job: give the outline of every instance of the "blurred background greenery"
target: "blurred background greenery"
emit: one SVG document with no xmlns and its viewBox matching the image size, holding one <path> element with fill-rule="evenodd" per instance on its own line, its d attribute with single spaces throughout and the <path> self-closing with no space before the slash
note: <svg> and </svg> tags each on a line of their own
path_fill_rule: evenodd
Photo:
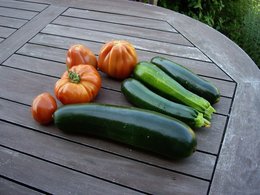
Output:
<svg viewBox="0 0 260 195">
<path fill-rule="evenodd" d="M 199 20 L 214 28 L 224 34 L 240 46 L 252 59 L 257 65 L 260 69 L 260 0 L 158 0 L 157 5 L 165 8 L 173 10 Z"/>
</svg>

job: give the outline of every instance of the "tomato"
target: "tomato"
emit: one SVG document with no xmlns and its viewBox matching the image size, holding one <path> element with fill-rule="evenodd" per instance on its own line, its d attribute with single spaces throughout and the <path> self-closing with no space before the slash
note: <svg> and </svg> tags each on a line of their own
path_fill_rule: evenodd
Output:
<svg viewBox="0 0 260 195">
<path fill-rule="evenodd" d="M 114 40 L 116 41 L 111 41 L 105 44 L 101 49 L 99 53 L 98 64 L 98 68 L 103 72 L 114 78 L 120 79 L 124 79 L 130 76 L 138 60 L 136 51 L 132 44 L 126 41 L 122 40 Z"/>
<path fill-rule="evenodd" d="M 55 112 L 57 108 L 57 104 L 56 101 L 53 96 L 52 96 L 48 93 L 46 92 L 39 95 L 33 100 L 31 108 L 32 115 L 35 120 L 41 124 L 46 124 L 50 123 L 53 119 L 52 116 L 54 112 Z"/>
<path fill-rule="evenodd" d="M 58 99 L 64 104 L 83 103 L 92 101 L 95 98 L 99 91 L 101 87 L 101 77 L 98 72 L 93 66 L 89 65 L 76 65 L 78 66 L 74 66 L 64 73 L 61 78 L 56 83 L 54 89 L 55 94 L 57 98 Z"/>
<path fill-rule="evenodd" d="M 67 67 L 70 68 L 73 66 L 81 64 L 88 64 L 94 66 L 96 69 L 97 65 L 97 61 L 96 57 L 92 51 L 88 48 L 83 45 L 78 44 L 70 47 L 67 53 L 66 62 Z"/>
</svg>

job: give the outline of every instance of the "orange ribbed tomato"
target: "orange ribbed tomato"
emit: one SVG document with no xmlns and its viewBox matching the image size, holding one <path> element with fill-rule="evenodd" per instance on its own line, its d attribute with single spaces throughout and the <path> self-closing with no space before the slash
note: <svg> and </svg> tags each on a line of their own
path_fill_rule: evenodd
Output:
<svg viewBox="0 0 260 195">
<path fill-rule="evenodd" d="M 78 44 L 70 47 L 67 53 L 66 62 L 67 67 L 70 68 L 73 66 L 75 66 L 81 64 L 88 64 L 93 65 L 96 69 L 97 65 L 97 61 L 96 57 L 92 51 L 88 48 L 83 45 Z"/>
<path fill-rule="evenodd" d="M 61 78 L 56 83 L 54 89 L 55 94 L 57 98 L 58 99 L 64 104 L 83 103 L 92 101 L 95 98 L 99 91 L 101 87 L 101 79 L 100 75 L 96 69 L 93 66 L 89 65 L 76 65 L 78 66 L 74 66 L 64 73 Z"/>
<path fill-rule="evenodd" d="M 50 123 L 53 119 L 52 116 L 54 112 L 55 112 L 57 108 L 57 104 L 56 101 L 53 96 L 52 97 L 49 93 L 45 92 L 46 93 L 43 93 L 34 98 L 31 108 L 32 115 L 35 120 L 41 124 L 46 124 Z"/>
<path fill-rule="evenodd" d="M 107 43 L 102 47 L 99 53 L 98 64 L 98 66 L 101 71 L 114 78 L 121 79 L 122 79 L 126 78 L 130 76 L 138 60 L 136 51 L 132 44 L 126 41 L 122 40 L 115 40 Z"/>
</svg>

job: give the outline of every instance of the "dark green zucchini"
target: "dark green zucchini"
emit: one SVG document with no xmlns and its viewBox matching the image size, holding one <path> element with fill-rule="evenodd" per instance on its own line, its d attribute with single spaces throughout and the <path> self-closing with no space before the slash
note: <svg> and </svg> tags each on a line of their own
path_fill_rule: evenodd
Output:
<svg viewBox="0 0 260 195">
<path fill-rule="evenodd" d="M 56 111 L 53 116 L 55 125 L 60 129 L 68 133 L 78 133 L 92 135 L 130 145 L 137 148 L 152 152 L 171 159 L 188 157 L 195 151 L 197 142 L 193 130 L 188 126 L 182 122 L 165 115 L 151 111 L 141 109 L 132 107 L 124 107 L 100 104 L 88 103 L 90 104 L 79 104 L 63 106 Z"/>
<path fill-rule="evenodd" d="M 199 112 L 201 112 L 206 119 L 210 120 L 212 113 L 216 111 L 207 100 L 193 93 L 186 89 L 162 70 L 155 65 L 151 63 L 147 62 L 139 62 L 136 66 L 133 73 L 135 79 L 139 80 L 145 85 L 156 93 L 168 99 L 191 107 L 195 109 Z"/>
<path fill-rule="evenodd" d="M 161 57 L 155 57 L 153 58 L 152 58 L 151 62 L 157 66 L 169 75 L 187 89 L 192 92 L 204 98 L 210 102 L 212 104 L 216 103 L 218 102 L 220 98 L 220 94 L 218 89 L 211 83 L 200 77 L 199 76 L 183 66 L 165 58 Z"/>
<path fill-rule="evenodd" d="M 187 106 L 170 101 L 167 99 L 154 93 L 140 82 L 133 78 L 129 78 L 122 82 L 121 89 L 122 93 L 126 96 L 127 100 L 135 106 L 145 109 L 156 111 L 170 116 L 180 120 L 192 127 L 200 127 L 204 126 L 209 127 L 211 123 L 203 117 L 203 114 L 192 108 Z"/>
</svg>

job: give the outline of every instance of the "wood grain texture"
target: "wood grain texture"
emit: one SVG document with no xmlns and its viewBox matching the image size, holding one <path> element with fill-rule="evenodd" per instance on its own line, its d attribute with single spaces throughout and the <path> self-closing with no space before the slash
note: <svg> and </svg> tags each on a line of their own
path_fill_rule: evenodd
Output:
<svg viewBox="0 0 260 195">
<path fill-rule="evenodd" d="M 138 49 L 146 51 L 150 51 L 168 54 L 175 55 L 183 57 L 205 61 L 210 61 L 204 54 L 200 52 L 197 48 L 188 46 L 171 44 L 164 43 L 156 41 L 148 40 L 139 38 L 135 38 L 123 35 L 108 33 L 97 31 L 64 26 L 49 24 L 42 31 L 42 32 L 55 35 L 70 37 L 79 39 L 96 41 L 101 42 L 106 42 L 117 39 L 118 40 L 126 40 L 130 42 L 134 45 L 136 49 Z"/>
<path fill-rule="evenodd" d="M 0 52 L 1 50 L 0 57 L 0 63 L 1 63 L 5 60 L 18 49 L 30 39 L 44 27 L 50 22 L 57 17 L 60 13 L 64 11 L 65 9 L 66 8 L 62 7 L 49 6 L 48 8 L 43 11 L 35 17 L 29 22 L 27 23 L 14 33 L 7 39 L 0 44 Z M 0 12 L 1 14 L 1 9 L 7 9 L 5 8 L 1 8 L 0 6 Z M 18 12 L 16 9 L 14 14 L 17 14 Z M 7 12 L 11 14 L 12 16 L 12 12 Z M 34 13 L 34 15 L 32 17 L 36 15 Z M 22 15 L 24 14 L 23 12 Z"/>
<path fill-rule="evenodd" d="M 61 166 L 32 157 L 6 148 L 0 147 L 0 152 L 1 162 L 0 171 L 1 175 L 6 175 L 10 176 L 12 180 L 22 181 L 28 185 L 35 186 L 35 188 L 39 189 L 47 193 L 60 194 L 68 194 L 66 193 L 77 194 L 75 193 L 82 194 L 86 193 L 93 194 L 99 194 L 103 193 L 110 194 L 141 194 L 137 192 L 102 180 L 101 180 L 85 174 L 79 173 Z M 1 126 L 4 122 L 0 122 Z M 35 175 L 30 173 L 37 173 Z"/>
<path fill-rule="evenodd" d="M 25 10 L 33 11 L 37 11 L 39 12 L 46 8 L 48 5 L 40 3 L 34 3 L 26 2 L 11 0 L 0 0 L 0 6 L 11 8 Z"/>
<path fill-rule="evenodd" d="M 196 73 L 202 75 L 208 75 L 206 76 L 232 81 L 232 79 L 214 64 L 213 63 L 195 60 L 185 58 L 171 55 L 154 52 L 148 51 L 144 51 L 137 49 L 137 53 L 140 61 L 144 60 L 149 61 L 150 61 L 152 57 L 160 55 L 161 56 L 168 58 L 189 68 Z M 39 33 L 31 40 L 29 41 L 32 43 L 49 46 L 57 48 L 59 48 L 67 50 L 71 45 L 76 44 L 82 44 L 88 47 L 97 55 L 98 55 L 100 49 L 103 43 L 102 42 L 90 41 L 72 38 L 55 36 L 46 34 L 43 34 Z"/>
<path fill-rule="evenodd" d="M 113 181 L 113 183 L 130 187 L 130 188 L 153 194 L 163 193 L 162 194 L 182 193 L 183 194 L 190 193 L 190 189 L 197 194 L 205 194 L 209 183 L 201 180 L 172 172 L 132 160 L 113 155 L 108 153 L 63 140 L 48 135 L 42 134 L 41 135 L 37 132 L 22 128 L 14 127 L 13 125 L 5 124 L 0 122 L 1 145 L 18 150 L 37 157 L 42 158 L 50 162 L 76 170 L 79 172 L 109 181 Z M 159 189 L 157 185 L 150 185 L 155 181 L 162 181 Z M 15 139 L 18 135 L 19 140 Z M 25 141 L 27 140 L 32 140 L 29 142 Z M 80 182 L 83 183 L 84 180 Z"/>
<path fill-rule="evenodd" d="M 177 32 L 173 27 L 169 25 L 166 21 L 153 19 L 152 18 L 136 17 L 135 15 L 123 14 L 117 15 L 119 14 L 113 13 L 96 11 L 70 8 L 65 12 L 62 15 L 69 16 L 80 18 L 98 20 L 104 21 L 110 23 L 120 24 L 124 24 L 130 26 L 134 26 L 151 29 L 154 29 L 162 31 Z"/>
<path fill-rule="evenodd" d="M 38 195 L 43 194 L 45 193 L 41 193 L 27 187 L 26 185 L 26 187 L 13 181 L 8 180 L 4 178 L 0 177 L 0 194 L 5 195 L 11 195 L 15 194 L 26 195 Z"/>
<path fill-rule="evenodd" d="M 6 27 L 17 28 L 17 29 L 19 28 L 27 22 L 28 20 L 13 18 L 0 16 L 0 25 Z"/>
<path fill-rule="evenodd" d="M 35 16 L 36 16 L 38 12 L 33 11 L 21 10 L 10 8 L 0 7 L 0 14 L 1 16 L 14 17 L 14 18 L 30 20 L 31 19 Z"/>
<path fill-rule="evenodd" d="M 162 42 L 165 42 L 178 44 L 190 46 L 194 46 L 191 43 L 180 34 L 178 33 L 148 29 L 141 27 L 133 26 L 129 26 L 124 24 L 118 23 L 119 24 L 109 23 L 104 21 L 103 22 L 101 18 L 98 20 L 75 18 L 61 16 L 51 23 L 64 26 L 68 26 L 92 30 L 112 33 L 116 34 L 120 34 L 145 39 L 154 40 Z M 110 16 L 104 16 L 106 17 L 104 18 L 108 17 Z"/>
<path fill-rule="evenodd" d="M 12 34 L 12 33 L 16 31 L 16 29 L 5 27 L 1 27 L 0 25 L 0 37 L 2 38 L 6 38 Z"/>
<path fill-rule="evenodd" d="M 259 121 L 260 107 L 260 79 L 258 82 L 250 83 L 242 83 L 238 84 L 238 88 L 230 116 L 230 120 L 227 129 L 215 173 L 210 191 L 211 194 L 259 194 L 260 186 L 259 187 L 260 179 L 260 139 L 259 128 L 256 123 Z"/>
</svg>

